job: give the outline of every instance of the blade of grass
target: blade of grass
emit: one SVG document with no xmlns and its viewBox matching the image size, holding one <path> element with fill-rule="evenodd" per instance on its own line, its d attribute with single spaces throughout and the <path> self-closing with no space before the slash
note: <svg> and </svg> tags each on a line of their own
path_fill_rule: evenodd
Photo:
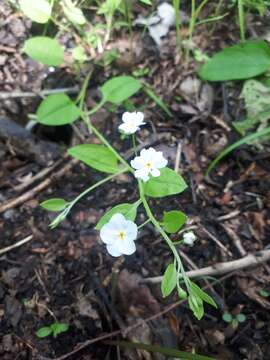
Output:
<svg viewBox="0 0 270 360">
<path fill-rule="evenodd" d="M 118 346 L 127 348 L 136 349 L 142 349 L 150 352 L 154 352 L 162 354 L 168 356 L 184 360 L 214 360 L 214 359 L 206 356 L 189 353 L 181 351 L 177 349 L 165 347 L 156 346 L 142 343 L 136 343 L 125 341 L 106 341 L 106 344 Z"/>
<path fill-rule="evenodd" d="M 155 94 L 153 90 L 147 85 L 144 84 L 144 85 L 143 89 L 146 94 L 166 113 L 169 117 L 172 117 L 172 114 L 168 107 L 162 100 L 159 96 Z"/>
<path fill-rule="evenodd" d="M 221 160 L 231 152 L 242 145 L 248 143 L 248 142 L 252 142 L 263 136 L 270 134 L 270 126 L 268 127 L 255 133 L 253 133 L 242 138 L 238 141 L 234 143 L 226 148 L 211 162 L 206 171 L 205 176 L 208 176 L 209 174 L 213 169 L 220 161 Z"/>
</svg>

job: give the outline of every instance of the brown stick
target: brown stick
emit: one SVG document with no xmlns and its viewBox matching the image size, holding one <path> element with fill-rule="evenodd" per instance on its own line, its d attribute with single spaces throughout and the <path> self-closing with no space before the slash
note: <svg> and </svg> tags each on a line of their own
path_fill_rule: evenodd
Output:
<svg viewBox="0 0 270 360">
<path fill-rule="evenodd" d="M 57 173 L 49 178 L 46 179 L 32 189 L 26 192 L 20 196 L 9 200 L 1 206 L 0 207 L 0 213 L 4 212 L 10 209 L 18 206 L 33 198 L 34 196 L 46 188 L 54 181 L 59 179 L 67 172 L 76 164 L 78 163 L 78 160 L 74 159 L 69 162 Z"/>
<path fill-rule="evenodd" d="M 270 250 L 263 250 L 253 254 L 249 254 L 237 260 L 227 262 L 223 262 L 212 265 L 204 268 L 193 270 L 186 272 L 186 275 L 190 278 L 205 276 L 215 276 L 225 274 L 237 270 L 243 269 L 249 267 L 256 266 L 270 260 Z M 141 281 L 143 283 L 151 283 L 153 284 L 162 282 L 162 276 L 157 276 L 159 277 L 146 278 Z"/>
<path fill-rule="evenodd" d="M 0 256 L 1 256 L 6 253 L 10 251 L 15 248 L 19 247 L 28 242 L 32 240 L 33 239 L 33 235 L 29 235 L 29 236 L 11 245 L 4 248 L 0 249 Z"/>
</svg>

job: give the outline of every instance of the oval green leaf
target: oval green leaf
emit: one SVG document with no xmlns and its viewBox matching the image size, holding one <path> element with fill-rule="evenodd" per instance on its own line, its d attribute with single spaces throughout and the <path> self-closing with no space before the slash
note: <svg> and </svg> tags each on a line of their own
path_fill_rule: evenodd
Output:
<svg viewBox="0 0 270 360">
<path fill-rule="evenodd" d="M 139 204 L 137 203 L 131 204 L 127 203 L 123 203 L 115 206 L 103 215 L 96 226 L 96 230 L 100 230 L 103 225 L 109 222 L 112 216 L 117 213 L 120 213 L 128 220 L 134 221 L 136 217 L 137 213 L 137 208 Z"/>
<path fill-rule="evenodd" d="M 118 162 L 116 157 L 109 149 L 102 145 L 90 144 L 84 144 L 78 145 L 73 147 L 68 150 L 69 155 L 83 162 L 87 165 L 93 168 L 102 172 L 109 173 L 114 173 L 119 171 Z"/>
<path fill-rule="evenodd" d="M 64 210 L 65 208 L 68 204 L 64 199 L 60 198 L 55 198 L 44 201 L 40 205 L 41 207 L 49 211 L 58 212 Z"/>
<path fill-rule="evenodd" d="M 86 20 L 83 13 L 81 9 L 73 4 L 71 0 L 63 0 L 62 5 L 62 6 L 64 13 L 68 19 L 70 21 L 75 24 L 82 25 L 86 24 Z"/>
<path fill-rule="evenodd" d="M 111 79 L 104 83 L 101 89 L 102 95 L 104 101 L 113 103 L 114 104 L 119 104 L 126 100 L 137 92 L 142 86 L 140 81 L 130 76 L 119 76 Z"/>
<path fill-rule="evenodd" d="M 56 39 L 54 39 L 44 36 L 37 36 L 29 39 L 24 42 L 23 52 L 24 52 L 33 59 L 45 65 L 52 66 L 60 66 L 64 59 L 64 52 L 63 48 Z"/>
<path fill-rule="evenodd" d="M 151 177 L 149 181 L 144 184 L 144 189 L 145 195 L 152 197 L 158 198 L 159 197 L 163 197 L 180 193 L 184 191 L 188 187 L 184 179 L 172 169 L 166 167 L 161 170 L 161 175 L 158 177 Z"/>
<path fill-rule="evenodd" d="M 163 276 L 161 284 L 161 290 L 163 297 L 166 297 L 170 295 L 175 288 L 177 284 L 177 273 L 175 267 L 173 263 L 172 263 L 170 264 L 169 264 Z"/>
<path fill-rule="evenodd" d="M 49 19 L 51 15 L 52 7 L 50 3 L 48 1 L 44 0 L 32 1 L 34 0 L 19 0 L 19 5 L 21 10 L 24 14 L 26 16 L 32 20 L 33 21 L 39 23 L 46 23 Z"/>
<path fill-rule="evenodd" d="M 56 337 L 60 334 L 67 331 L 69 329 L 69 325 L 65 323 L 60 323 L 57 322 L 53 323 L 50 327 L 53 333 L 53 336 Z"/>
<path fill-rule="evenodd" d="M 164 213 L 162 225 L 164 229 L 167 233 L 174 233 L 178 231 L 185 223 L 187 219 L 186 215 L 183 212 L 175 210 L 171 210 L 173 211 L 165 212 Z"/>
<path fill-rule="evenodd" d="M 66 94 L 61 93 L 57 94 L 50 95 L 42 101 L 38 108 L 37 113 L 37 121 L 45 125 L 52 126 L 58 126 L 71 123 L 78 119 L 80 115 L 80 110 Z"/>
<path fill-rule="evenodd" d="M 51 327 L 46 327 L 48 326 L 44 327 L 43 327 L 39 329 L 36 333 L 37 337 L 42 338 L 49 336 L 52 332 L 52 331 Z"/>
<path fill-rule="evenodd" d="M 257 76 L 267 71 L 270 67 L 270 46 L 264 41 L 259 41 L 248 41 L 242 44 L 241 44 L 226 48 L 216 54 L 208 61 L 203 65 L 198 74 L 205 80 L 214 81 L 224 81 L 246 79 Z"/>
</svg>

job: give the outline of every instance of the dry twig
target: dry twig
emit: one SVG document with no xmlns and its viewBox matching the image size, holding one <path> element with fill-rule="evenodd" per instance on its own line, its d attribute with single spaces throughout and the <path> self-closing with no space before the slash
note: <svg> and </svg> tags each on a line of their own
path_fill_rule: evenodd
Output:
<svg viewBox="0 0 270 360">
<path fill-rule="evenodd" d="M 33 239 L 33 235 L 31 235 L 11 245 L 4 248 L 0 249 L 0 256 L 1 256 L 6 253 L 10 251 L 15 248 L 19 247 L 28 242 L 32 240 Z"/>
<path fill-rule="evenodd" d="M 232 272 L 238 270 L 258 265 L 270 260 L 270 250 L 263 250 L 253 254 L 249 254 L 240 259 L 231 261 L 218 263 L 204 268 L 189 271 L 186 273 L 189 278 L 199 277 L 206 276 L 216 276 Z M 142 280 L 142 283 L 160 283 L 162 280 L 162 276 L 157 276 L 159 277 L 146 278 Z"/>
</svg>

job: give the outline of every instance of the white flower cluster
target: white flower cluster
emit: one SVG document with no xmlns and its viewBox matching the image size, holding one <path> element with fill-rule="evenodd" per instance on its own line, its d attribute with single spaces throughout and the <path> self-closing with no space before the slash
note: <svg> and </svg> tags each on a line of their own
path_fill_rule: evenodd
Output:
<svg viewBox="0 0 270 360">
<path fill-rule="evenodd" d="M 136 224 L 132 221 L 128 220 L 120 213 L 116 213 L 112 217 L 108 223 L 107 223 L 101 228 L 100 233 L 101 240 L 105 243 L 109 254 L 115 257 L 123 255 L 130 255 L 134 253 L 136 249 L 134 241 L 136 241 L 138 229 Z M 156 177 L 160 176 L 160 169 L 166 167 L 168 161 L 163 156 L 162 152 L 158 151 L 151 147 L 148 149 L 142 149 L 139 156 L 137 156 L 131 161 L 131 165 L 135 170 L 135 177 L 145 182 L 149 180 L 151 176 Z M 140 112 L 125 112 L 122 116 L 122 123 L 118 129 L 127 135 L 131 135 L 140 130 L 140 126 L 145 125 L 144 118 L 144 114 Z"/>
</svg>

